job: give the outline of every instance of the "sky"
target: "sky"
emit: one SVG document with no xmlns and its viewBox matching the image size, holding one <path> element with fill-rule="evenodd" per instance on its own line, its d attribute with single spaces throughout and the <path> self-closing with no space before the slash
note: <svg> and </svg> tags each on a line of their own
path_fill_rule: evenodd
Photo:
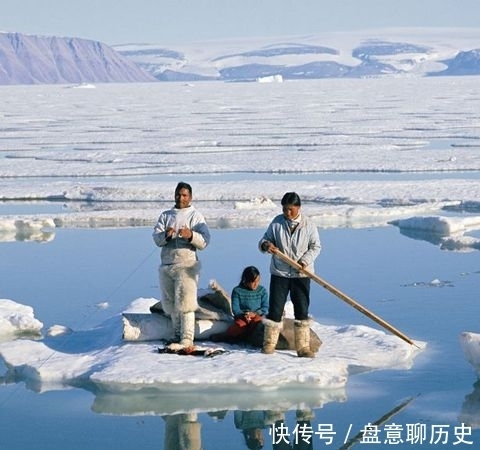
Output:
<svg viewBox="0 0 480 450">
<path fill-rule="evenodd" d="M 312 34 L 328 31 L 343 31 L 378 28 L 403 27 L 477 27 L 480 14 L 480 1 L 474 0 L 338 0 L 129 0 L 3 0 L 0 18 L 0 31 L 52 36 L 75 37 L 97 40 L 110 45 L 135 43 L 176 44 L 244 37 L 264 37 Z"/>
</svg>

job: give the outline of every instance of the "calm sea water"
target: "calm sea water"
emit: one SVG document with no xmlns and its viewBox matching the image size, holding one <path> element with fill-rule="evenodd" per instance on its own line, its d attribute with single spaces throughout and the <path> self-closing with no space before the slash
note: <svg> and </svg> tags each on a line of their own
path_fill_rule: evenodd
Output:
<svg viewBox="0 0 480 450">
<path fill-rule="evenodd" d="M 369 423 L 374 423 L 386 415 L 385 423 L 395 423 L 405 442 L 408 427 L 423 424 L 426 441 L 417 444 L 388 442 L 379 444 L 354 441 L 347 448 L 476 448 L 480 442 L 480 430 L 464 438 L 474 444 L 455 444 L 464 412 L 473 411 L 473 419 L 480 423 L 480 392 L 475 389 L 476 376 L 462 355 L 458 337 L 463 330 L 478 331 L 478 291 L 480 264 L 478 253 L 456 253 L 441 251 L 435 244 L 402 236 L 394 226 L 371 229 L 342 229 L 320 230 L 323 248 L 315 268 L 318 274 L 413 338 L 428 342 L 428 348 L 409 370 L 378 371 L 350 377 L 344 401 L 328 403 L 312 411 L 310 423 L 314 431 L 328 427 L 334 432 L 331 443 L 314 434 L 309 447 L 300 434 L 298 447 L 293 446 L 297 421 L 295 408 L 280 412 L 268 409 L 249 416 L 237 411 L 198 411 L 188 416 L 160 416 L 152 412 L 152 406 L 163 401 L 158 393 L 148 397 L 149 409 L 133 397 L 119 398 L 116 412 L 97 411 L 94 394 L 84 387 L 38 393 L 26 388 L 22 382 L 0 385 L 0 449 L 143 449 L 199 449 L 199 439 L 203 449 L 247 449 L 246 441 L 240 424 L 260 418 L 284 418 L 286 437 L 292 441 L 292 447 L 276 445 L 269 427 L 263 427 L 264 448 L 342 448 L 348 429 L 350 439 Z M 34 307 L 36 315 L 45 325 L 62 324 L 77 330 L 92 327 L 118 312 L 137 297 L 158 297 L 157 265 L 158 253 L 153 245 L 150 228 L 82 230 L 59 229 L 51 242 L 40 244 L 29 242 L 0 242 L 0 298 L 8 298 Z M 269 259 L 257 251 L 256 246 L 263 229 L 212 230 L 212 244 L 201 255 L 203 265 L 200 286 L 205 288 L 212 277 L 229 290 L 236 284 L 243 267 L 248 264 L 257 265 L 267 280 Z M 377 325 L 317 285 L 313 285 L 311 313 L 325 323 Z M 191 434 L 189 444 L 179 439 L 187 430 Z M 105 310 L 95 307 L 99 302 L 109 302 L 109 308 Z M 166 442 L 172 429 L 177 445 Z"/>
</svg>

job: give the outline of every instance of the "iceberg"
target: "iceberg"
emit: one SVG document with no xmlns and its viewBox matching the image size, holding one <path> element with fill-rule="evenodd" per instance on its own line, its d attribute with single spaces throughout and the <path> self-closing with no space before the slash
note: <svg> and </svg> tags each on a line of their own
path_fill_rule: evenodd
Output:
<svg viewBox="0 0 480 450">
<path fill-rule="evenodd" d="M 273 75 L 262 77 L 258 77 L 256 80 L 257 82 L 262 83 L 282 83 L 283 81 L 283 76 L 280 74 L 275 74 L 277 75 Z"/>
<path fill-rule="evenodd" d="M 0 343 L 0 356 L 4 362 L 6 371 L 2 378 L 8 382 L 24 382 L 29 389 L 39 392 L 80 387 L 96 393 L 95 408 L 112 412 L 121 407 L 122 395 L 128 394 L 130 409 L 136 409 L 135 397 L 141 405 L 137 407 L 144 412 L 150 395 L 156 392 L 171 398 L 161 405 L 150 405 L 160 413 L 172 413 L 180 410 L 210 407 L 227 408 L 242 407 L 242 392 L 257 393 L 259 405 L 266 400 L 276 398 L 280 403 L 293 395 L 300 401 L 312 402 L 317 405 L 344 397 L 344 390 L 350 376 L 368 371 L 389 369 L 408 370 L 426 343 L 416 342 L 417 347 L 406 343 L 397 337 L 363 325 L 332 326 L 313 322 L 311 327 L 321 338 L 323 343 L 315 359 L 298 358 L 293 350 L 276 351 L 273 355 L 262 354 L 259 349 L 247 346 L 224 344 L 225 353 L 211 358 L 158 353 L 158 347 L 163 341 L 131 342 L 122 339 L 122 314 L 117 314 L 92 329 L 50 333 L 38 339 L 7 339 Z M 27 318 L 31 331 L 39 331 L 39 322 L 33 319 L 30 310 L 10 300 L 0 300 L 3 317 L 19 311 L 21 318 Z M 125 311 L 147 313 L 155 299 L 135 299 Z M 8 328 L 26 329 L 21 320 L 16 320 Z M 0 333 L 7 327 L 2 320 Z"/>
<path fill-rule="evenodd" d="M 460 344 L 466 359 L 472 365 L 476 372 L 479 377 L 480 375 L 480 333 L 468 332 L 466 331 L 461 333 L 460 338 Z"/>
</svg>

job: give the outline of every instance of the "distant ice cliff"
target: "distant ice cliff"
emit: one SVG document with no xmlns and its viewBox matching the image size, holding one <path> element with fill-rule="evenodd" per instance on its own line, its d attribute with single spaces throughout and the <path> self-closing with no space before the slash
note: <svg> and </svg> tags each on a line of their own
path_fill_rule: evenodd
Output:
<svg viewBox="0 0 480 450">
<path fill-rule="evenodd" d="M 85 39 L 62 37 L 47 37 L 26 35 L 18 33 L 0 33 L 0 84 L 6 85 L 23 84 L 54 84 L 87 83 L 132 82 L 142 82 L 155 81 L 154 77 L 141 69 L 135 63 L 121 55 L 110 47 L 100 42 Z"/>
</svg>

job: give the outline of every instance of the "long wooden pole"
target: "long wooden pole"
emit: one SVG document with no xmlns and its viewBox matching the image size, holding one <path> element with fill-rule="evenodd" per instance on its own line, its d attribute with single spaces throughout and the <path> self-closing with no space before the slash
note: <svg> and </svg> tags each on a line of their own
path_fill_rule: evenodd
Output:
<svg viewBox="0 0 480 450">
<path fill-rule="evenodd" d="M 310 278 L 335 295 L 346 302 L 371 319 L 396 335 L 406 342 L 419 348 L 411 339 L 387 322 L 378 316 L 332 285 L 315 274 L 305 269 L 297 262 L 279 250 L 278 249 L 273 252 L 277 257 L 283 260 L 296 269 L 302 272 Z"/>
</svg>

